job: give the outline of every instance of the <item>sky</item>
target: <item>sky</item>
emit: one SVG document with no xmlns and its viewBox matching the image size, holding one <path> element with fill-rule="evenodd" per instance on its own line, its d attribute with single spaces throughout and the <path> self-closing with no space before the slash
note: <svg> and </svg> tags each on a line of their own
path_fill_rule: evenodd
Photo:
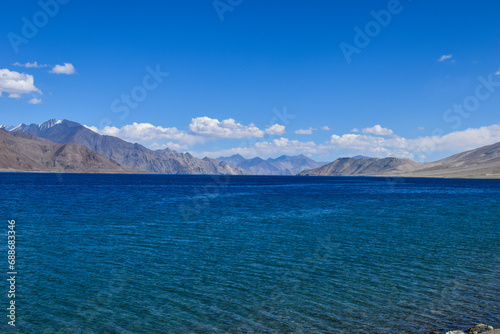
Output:
<svg viewBox="0 0 500 334">
<path fill-rule="evenodd" d="M 339 157 L 358 155 L 377 157 L 396 156 L 424 162 L 436 160 L 455 153 L 500 141 L 500 26 L 498 22 L 500 3 L 488 1 L 427 1 L 423 0 L 347 1 L 174 0 L 166 1 L 21 0 L 4 4 L 0 16 L 0 124 L 41 123 L 53 118 L 73 120 L 101 134 L 112 135 L 156 149 L 169 148 L 203 157 L 227 156 L 238 153 L 248 158 L 304 154 L 318 161 L 330 162 Z"/>
</svg>

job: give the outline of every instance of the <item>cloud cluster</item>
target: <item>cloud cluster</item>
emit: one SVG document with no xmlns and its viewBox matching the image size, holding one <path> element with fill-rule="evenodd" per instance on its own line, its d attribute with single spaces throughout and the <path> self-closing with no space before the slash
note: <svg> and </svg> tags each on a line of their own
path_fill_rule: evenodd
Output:
<svg viewBox="0 0 500 334">
<path fill-rule="evenodd" d="M 327 141 L 320 143 L 309 141 L 292 140 L 285 137 L 271 139 L 263 135 L 267 134 L 282 136 L 285 132 L 285 126 L 276 124 L 262 130 L 253 124 L 245 125 L 237 122 L 233 119 L 219 120 L 206 117 L 193 118 L 189 126 L 190 131 L 183 131 L 174 127 L 166 128 L 146 123 L 135 123 L 118 128 L 109 126 L 100 130 L 94 127 L 88 127 L 94 131 L 104 135 L 116 136 L 128 141 L 142 143 L 153 149 L 159 149 L 168 148 L 176 150 L 188 150 L 193 145 L 206 142 L 210 140 L 254 138 L 252 142 L 247 141 L 243 146 L 215 151 L 191 152 L 196 155 L 214 157 L 240 154 L 246 157 L 252 157 L 256 156 L 269 157 L 285 154 L 293 155 L 300 154 L 314 154 L 328 157 L 358 155 L 364 155 L 381 158 L 390 156 L 415 159 L 423 161 L 435 152 L 458 152 L 500 142 L 500 125 L 494 125 L 454 132 L 440 136 L 425 136 L 409 139 L 396 135 L 393 130 L 377 125 L 341 135 L 333 134 Z M 303 131 L 314 130 L 310 128 Z"/>
<path fill-rule="evenodd" d="M 33 98 L 29 100 L 28 103 L 31 104 L 38 104 L 42 103 L 42 100 L 38 98 Z"/>
<path fill-rule="evenodd" d="M 25 94 L 43 94 L 41 90 L 34 85 L 34 79 L 33 75 L 10 70 L 8 69 L 0 69 L 0 98 L 3 93 L 7 93 L 9 98 L 21 99 Z M 74 66 L 70 63 L 64 63 L 64 65 L 55 65 L 48 73 L 72 75 L 76 73 Z M 28 62 L 23 64 L 16 62 L 12 65 L 27 68 L 39 68 L 50 67 L 46 64 L 40 64 L 36 61 L 32 63 Z M 30 104 L 39 104 L 43 101 L 39 97 L 34 96 L 27 102 Z"/>
<path fill-rule="evenodd" d="M 389 136 L 393 135 L 393 131 L 390 129 L 381 127 L 380 125 L 375 125 L 375 126 L 367 128 L 362 129 L 361 132 L 364 134 L 369 134 L 383 136 Z"/>
<path fill-rule="evenodd" d="M 191 151 L 194 156 L 208 156 L 214 158 L 221 156 L 230 156 L 235 154 L 239 154 L 245 157 L 250 158 L 258 156 L 263 158 L 286 154 L 287 155 L 293 155 L 304 154 L 309 152 L 314 153 L 318 151 L 318 145 L 312 141 L 304 142 L 296 140 L 292 140 L 283 137 L 267 141 L 258 142 L 253 145 L 242 147 L 238 147 L 222 150 L 215 151 L 193 152 Z"/>
<path fill-rule="evenodd" d="M 74 65 L 70 63 L 65 63 L 62 65 L 57 65 L 53 66 L 49 73 L 58 74 L 64 74 L 71 75 L 76 73 L 76 71 Z M 26 68 L 45 68 L 51 66 L 47 64 L 40 64 L 36 61 L 32 62 L 34 63 L 27 62 L 23 64 L 16 62 L 12 65 Z"/>
<path fill-rule="evenodd" d="M 369 134 L 383 136 L 390 136 L 394 134 L 392 130 L 387 128 L 384 128 L 379 125 L 374 125 L 376 126 L 365 128 L 364 127 L 361 131 L 357 128 L 352 129 L 351 132 L 354 133 L 358 133 L 360 132 L 364 134 Z"/>
<path fill-rule="evenodd" d="M 283 154 L 316 154 L 324 156 L 338 156 L 340 151 L 342 155 L 349 156 L 358 154 L 382 158 L 390 156 L 414 159 L 424 161 L 435 152 L 459 152 L 500 142 L 500 125 L 492 125 L 479 128 L 471 128 L 466 130 L 453 132 L 442 136 L 426 136 L 409 139 L 394 135 L 390 137 L 384 135 L 351 133 L 340 135 L 332 135 L 328 141 L 318 144 L 312 141 L 303 142 L 282 137 L 271 141 L 259 142 L 252 145 L 213 152 L 200 152 L 199 155 L 214 157 L 231 155 L 236 153 L 248 157 L 260 156 L 264 157 L 275 156 Z M 380 131 L 375 127 L 366 129 L 377 129 L 372 131 L 392 135 L 393 131 Z"/>
<path fill-rule="evenodd" d="M 471 128 L 461 131 L 457 131 L 441 136 L 432 136 L 420 137 L 416 139 L 408 139 L 407 142 L 408 143 L 407 147 L 409 150 L 426 152 L 433 151 L 439 152 L 450 151 L 461 151 L 473 149 L 475 148 L 500 142 L 500 125 L 496 125 L 485 126 L 478 128 Z"/>
<path fill-rule="evenodd" d="M 93 131 L 103 135 L 115 136 L 127 141 L 133 142 L 144 143 L 166 140 L 172 140 L 191 145 L 205 141 L 202 137 L 192 135 L 180 130 L 175 127 L 171 127 L 167 128 L 159 126 L 155 126 L 149 123 L 135 123 L 127 125 L 120 128 L 109 126 L 107 126 L 103 129 L 98 129 L 95 127 L 87 127 Z"/>
<path fill-rule="evenodd" d="M 16 62 L 12 65 L 26 68 L 40 68 L 47 67 L 50 65 L 44 64 L 38 64 L 38 62 L 36 61 L 32 63 L 28 62 L 24 64 L 18 63 L 20 62 Z"/>
<path fill-rule="evenodd" d="M 108 126 L 103 129 L 98 129 L 92 126 L 88 128 L 95 132 L 105 135 L 115 136 L 128 141 L 143 143 L 160 142 L 166 140 L 174 140 L 180 143 L 181 147 L 186 148 L 185 144 L 192 145 L 210 140 L 227 138 L 228 139 L 238 139 L 254 137 L 262 137 L 266 134 L 271 136 L 276 135 L 281 135 L 285 133 L 285 126 L 277 124 L 270 126 L 264 130 L 260 129 L 253 124 L 246 126 L 236 122 L 234 119 L 227 119 L 221 121 L 207 117 L 200 117 L 192 119 L 189 125 L 190 132 L 180 130 L 175 127 L 167 127 L 155 126 L 149 123 L 135 123 L 124 126 L 120 128 Z M 163 147 L 164 144 L 155 143 L 156 147 Z M 173 142 L 165 147 L 174 147 Z"/>
<path fill-rule="evenodd" d="M 150 149 L 155 150 L 163 150 L 168 148 L 169 149 L 177 151 L 183 151 L 188 150 L 189 146 L 184 144 L 181 144 L 173 142 L 172 143 L 171 141 L 164 144 L 153 143 L 153 144 L 149 146 Z"/>
<path fill-rule="evenodd" d="M 26 94 L 35 93 L 42 94 L 41 90 L 37 88 L 34 84 L 34 77 L 31 75 L 14 71 L 11 71 L 7 69 L 0 69 L 0 94 L 5 93 L 9 94 L 9 98 L 21 98 L 22 95 Z"/>
<path fill-rule="evenodd" d="M 262 137 L 266 134 L 273 135 L 282 135 L 285 131 L 285 127 L 279 124 L 275 124 L 264 130 L 261 130 L 252 123 L 248 125 L 244 125 L 235 121 L 236 120 L 230 118 L 225 120 L 220 121 L 217 119 L 206 117 L 199 117 L 192 119 L 189 128 L 191 132 L 196 135 L 209 138 L 230 138 L 237 139 L 253 137 Z"/>
<path fill-rule="evenodd" d="M 308 135 L 314 134 L 313 133 L 313 131 L 319 130 L 316 128 L 310 127 L 306 129 L 300 129 L 295 131 L 295 134 Z M 321 130 L 324 131 L 328 131 L 331 129 L 327 126 L 323 126 L 319 129 Z"/>
<path fill-rule="evenodd" d="M 55 65 L 50 72 L 50 73 L 57 74 L 64 74 L 71 75 L 76 73 L 76 71 L 74 67 L 71 63 L 64 63 L 64 65 Z"/>
<path fill-rule="evenodd" d="M 283 125 L 278 124 L 274 124 L 266 129 L 265 132 L 267 134 L 273 136 L 283 135 L 285 132 L 286 127 Z"/>
<path fill-rule="evenodd" d="M 310 127 L 307 129 L 300 129 L 295 131 L 295 134 L 307 135 L 311 135 L 312 134 L 314 130 L 317 130 L 314 128 Z"/>
<path fill-rule="evenodd" d="M 450 59 L 454 56 L 451 54 L 447 54 L 449 55 L 443 55 L 437 60 L 440 62 L 442 62 L 446 60 Z"/>
<path fill-rule="evenodd" d="M 442 136 L 424 136 L 413 139 L 409 139 L 397 136 L 390 138 L 382 137 L 386 134 L 393 133 L 392 131 L 379 131 L 379 135 L 361 134 L 345 134 L 341 136 L 336 135 L 332 135 L 326 146 L 332 149 L 341 149 L 350 150 L 365 154 L 374 154 L 374 156 L 387 156 L 391 155 L 399 157 L 403 157 L 412 158 L 416 156 L 420 158 L 424 158 L 434 152 L 461 151 L 495 143 L 500 141 L 500 125 L 492 125 L 479 128 L 471 128 L 466 130 L 453 132 Z"/>
</svg>

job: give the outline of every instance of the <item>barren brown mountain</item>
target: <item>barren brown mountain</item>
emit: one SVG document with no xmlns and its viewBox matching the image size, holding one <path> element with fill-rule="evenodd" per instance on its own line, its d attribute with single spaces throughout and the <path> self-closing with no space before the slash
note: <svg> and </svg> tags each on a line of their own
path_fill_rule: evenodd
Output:
<svg viewBox="0 0 500 334">
<path fill-rule="evenodd" d="M 333 176 L 387 176 L 410 177 L 428 177 L 451 178 L 500 178 L 500 142 L 495 144 L 482 147 L 453 155 L 447 158 L 433 162 L 425 163 L 419 163 L 408 159 L 390 158 L 381 159 L 373 158 L 363 158 L 359 159 L 351 158 L 340 158 L 329 164 L 315 169 L 305 170 L 298 175 Z"/>
<path fill-rule="evenodd" d="M 0 128 L 0 171 L 23 172 L 49 172 L 102 173 L 129 173 L 134 171 L 119 166 L 112 162 L 108 159 L 85 147 L 76 143 L 62 144 L 53 143 L 47 140 L 43 139 L 21 132 L 16 132 L 10 133 Z"/>
<path fill-rule="evenodd" d="M 167 149 L 153 151 L 139 144 L 128 142 L 116 137 L 99 134 L 78 123 L 66 120 L 57 120 L 53 119 L 42 124 L 20 125 L 10 131 L 20 131 L 46 139 L 56 143 L 65 144 L 73 142 L 80 144 L 102 155 L 118 165 L 132 169 L 164 174 L 217 174 L 240 175 L 248 174 L 247 171 L 222 161 L 208 158 L 202 159 L 197 158 L 188 153 L 180 153 L 173 150 Z"/>
</svg>

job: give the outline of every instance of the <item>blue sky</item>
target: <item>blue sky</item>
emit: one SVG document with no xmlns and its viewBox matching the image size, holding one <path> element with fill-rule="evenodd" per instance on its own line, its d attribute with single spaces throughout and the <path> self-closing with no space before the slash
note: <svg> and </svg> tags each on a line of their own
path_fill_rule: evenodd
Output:
<svg viewBox="0 0 500 334">
<path fill-rule="evenodd" d="M 499 4 L 489 1 L 296 1 L 205 0 L 201 1 L 112 1 L 42 0 L 10 2 L 2 6 L 0 34 L 0 92 L 1 124 L 40 123 L 52 118 L 74 120 L 104 134 L 110 134 L 154 148 L 168 147 L 203 157 L 240 153 L 246 156 L 276 157 L 282 154 L 306 154 L 320 161 L 330 161 L 340 156 L 357 155 L 408 157 L 420 161 L 430 161 L 464 150 L 500 141 L 500 26 L 498 22 Z"/>
</svg>

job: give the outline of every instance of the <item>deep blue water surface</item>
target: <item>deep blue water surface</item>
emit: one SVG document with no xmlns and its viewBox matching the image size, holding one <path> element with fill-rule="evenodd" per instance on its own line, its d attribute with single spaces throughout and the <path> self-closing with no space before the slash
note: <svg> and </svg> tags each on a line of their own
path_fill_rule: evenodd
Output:
<svg viewBox="0 0 500 334">
<path fill-rule="evenodd" d="M 1 173 L 0 178 L 1 255 L 2 270 L 0 332 L 27 333 L 425 333 L 467 328 L 481 322 L 500 327 L 500 180 L 458 180 L 313 177 L 231 177 L 136 175 L 18 174 Z M 7 326 L 7 222 L 15 218 L 17 238 L 16 329 Z"/>
</svg>

